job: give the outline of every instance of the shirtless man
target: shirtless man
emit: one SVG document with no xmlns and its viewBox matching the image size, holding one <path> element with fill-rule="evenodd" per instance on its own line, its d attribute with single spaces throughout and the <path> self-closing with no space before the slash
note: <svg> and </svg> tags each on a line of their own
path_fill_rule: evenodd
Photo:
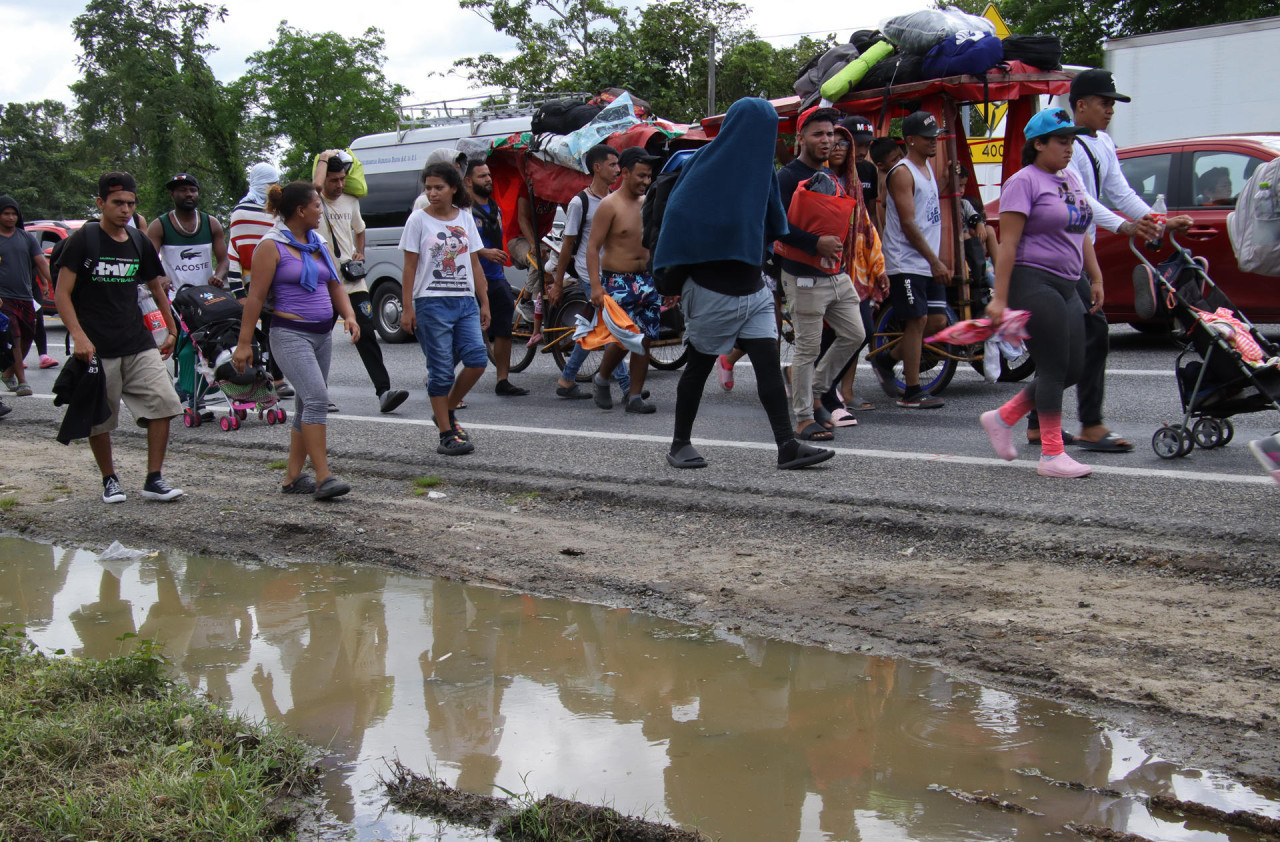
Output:
<svg viewBox="0 0 1280 842">
<path fill-rule="evenodd" d="M 606 293 L 618 303 L 643 334 L 646 350 L 659 331 L 661 297 L 657 291 L 652 277 L 646 270 L 649 254 L 642 244 L 641 210 L 645 193 L 652 180 L 656 159 L 637 146 L 623 151 L 619 159 L 623 179 L 621 187 L 601 202 L 594 218 L 587 245 L 586 263 L 591 285 L 591 302 L 598 310 L 603 308 Z M 608 379 L 627 352 L 621 344 L 615 343 L 606 347 L 599 372 L 594 377 L 593 399 L 600 409 L 612 409 L 613 403 Z M 648 365 L 648 355 L 632 353 L 630 365 L 631 385 L 625 408 L 626 412 L 646 414 L 656 412 L 656 407 L 642 396 Z"/>
</svg>

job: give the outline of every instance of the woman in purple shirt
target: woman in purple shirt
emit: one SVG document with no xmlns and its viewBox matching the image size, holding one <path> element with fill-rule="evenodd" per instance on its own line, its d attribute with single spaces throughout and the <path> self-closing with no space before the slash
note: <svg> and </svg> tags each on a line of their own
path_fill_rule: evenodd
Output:
<svg viewBox="0 0 1280 842">
<path fill-rule="evenodd" d="M 233 355 L 233 365 L 242 372 L 251 363 L 254 328 L 264 307 L 271 313 L 269 345 L 279 367 L 295 389 L 295 407 L 284 494 L 312 494 L 315 499 L 328 499 L 348 493 L 351 487 L 331 474 L 327 461 L 326 426 L 329 403 L 327 381 L 332 348 L 332 329 L 339 313 L 353 344 L 359 339 L 359 330 L 349 299 L 328 250 L 315 231 L 324 215 L 319 196 L 310 183 L 298 181 L 268 191 L 266 209 L 277 217 L 276 227 L 266 234 L 253 252 L 251 275 L 254 280 L 245 303 L 238 344 Z M 308 456 L 316 473 L 315 479 L 302 472 Z"/>
<path fill-rule="evenodd" d="M 1036 379 L 1000 409 L 984 413 L 979 419 L 998 455 L 1009 461 L 1017 458 L 1011 428 L 1034 408 L 1040 416 L 1042 455 L 1037 469 L 1041 476 L 1071 478 L 1087 476 L 1092 470 L 1064 453 L 1061 422 L 1063 389 L 1078 382 L 1084 363 L 1084 304 L 1076 288 L 1083 274 L 1089 277 L 1094 312 L 1103 305 L 1102 277 L 1088 232 L 1093 215 L 1081 184 L 1069 169 L 1075 135 L 1088 130 L 1076 126 L 1066 109 L 1054 108 L 1037 113 L 1025 126 L 1024 167 L 1003 185 L 1000 200 L 1000 242 L 994 293 L 986 311 L 993 324 L 999 324 L 1007 308 L 1030 311 L 1027 343 L 1036 367 Z"/>
</svg>

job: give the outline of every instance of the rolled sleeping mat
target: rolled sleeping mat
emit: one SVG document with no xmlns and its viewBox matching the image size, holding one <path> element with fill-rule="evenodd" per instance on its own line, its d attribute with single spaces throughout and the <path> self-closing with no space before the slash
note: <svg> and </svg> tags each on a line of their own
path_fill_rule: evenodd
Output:
<svg viewBox="0 0 1280 842">
<path fill-rule="evenodd" d="M 876 63 L 893 54 L 894 46 L 886 41 L 879 41 L 873 45 L 864 53 L 852 61 L 822 84 L 820 90 L 823 99 L 836 102 L 845 97 Z"/>
</svg>

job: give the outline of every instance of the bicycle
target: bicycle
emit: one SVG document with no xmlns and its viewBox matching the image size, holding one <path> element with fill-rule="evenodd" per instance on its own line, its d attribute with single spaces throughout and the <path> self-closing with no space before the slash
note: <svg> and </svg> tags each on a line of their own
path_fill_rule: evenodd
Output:
<svg viewBox="0 0 1280 842">
<path fill-rule="evenodd" d="M 563 369 L 575 345 L 573 334 L 577 328 L 577 315 L 589 318 L 592 311 L 591 303 L 580 289 L 572 288 L 565 291 L 560 302 L 545 315 L 540 343 L 542 353 L 551 353 L 558 368 Z M 533 335 L 533 320 L 521 306 L 532 307 L 528 291 L 522 288 L 516 295 L 512 334 L 510 372 L 517 373 L 524 371 L 531 363 L 539 348 L 527 343 Z M 598 349 L 591 351 L 581 367 L 576 378 L 577 382 L 589 382 L 599 369 L 603 352 Z M 494 362 L 492 343 L 485 339 L 489 361 Z"/>
</svg>

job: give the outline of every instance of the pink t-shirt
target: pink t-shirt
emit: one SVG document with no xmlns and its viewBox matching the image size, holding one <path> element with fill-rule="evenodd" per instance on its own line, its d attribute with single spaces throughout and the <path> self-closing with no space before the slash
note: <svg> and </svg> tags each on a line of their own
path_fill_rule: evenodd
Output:
<svg viewBox="0 0 1280 842">
<path fill-rule="evenodd" d="M 1068 169 L 1051 174 L 1031 164 L 1007 180 L 1001 189 L 1000 213 L 1013 212 L 1023 214 L 1027 219 L 1016 252 L 1015 264 L 1034 267 L 1073 280 L 1079 278 L 1083 271 L 1083 242 L 1093 220 L 1093 214 L 1081 184 L 1075 174 Z"/>
</svg>

